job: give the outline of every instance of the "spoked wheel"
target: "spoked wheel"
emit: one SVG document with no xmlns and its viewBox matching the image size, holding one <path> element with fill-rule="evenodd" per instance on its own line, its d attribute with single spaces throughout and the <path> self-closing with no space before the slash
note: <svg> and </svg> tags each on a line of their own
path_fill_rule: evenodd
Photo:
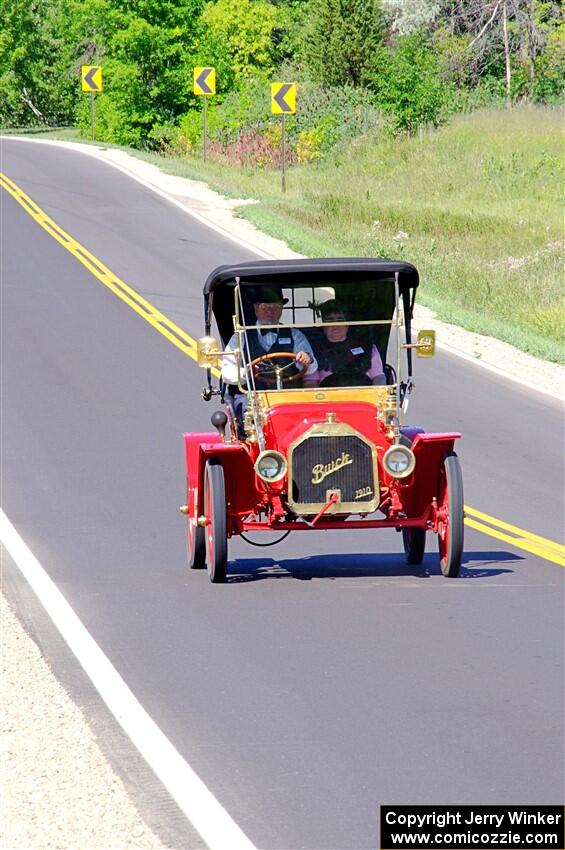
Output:
<svg viewBox="0 0 565 850">
<path fill-rule="evenodd" d="M 193 518 L 187 515 L 187 555 L 188 565 L 190 569 L 201 569 L 205 567 L 206 562 L 205 528 L 197 525 Z M 187 505 L 191 503 L 187 497 Z"/>
<path fill-rule="evenodd" d="M 426 539 L 426 529 L 418 527 L 407 527 L 402 529 L 403 544 L 407 562 L 410 564 L 418 565 L 422 563 L 425 551 Z"/>
<path fill-rule="evenodd" d="M 459 574 L 463 552 L 464 532 L 464 506 L 462 476 L 458 456 L 454 453 L 450 453 L 444 458 L 440 473 L 438 500 L 438 539 L 441 573 L 447 577 L 455 577 Z"/>
<path fill-rule="evenodd" d="M 274 352 L 265 354 L 256 358 L 250 363 L 250 367 L 256 380 L 271 386 L 276 385 L 278 389 L 303 377 L 303 373 L 300 369 L 293 375 L 283 375 L 284 372 L 295 365 L 297 355 L 293 352 Z M 263 373 L 259 371 L 260 367 L 268 367 L 270 371 Z M 288 360 L 287 364 L 283 366 L 278 365 L 279 360 Z"/>
<path fill-rule="evenodd" d="M 207 521 L 205 528 L 205 545 L 208 576 L 213 583 L 221 583 L 225 581 L 227 564 L 227 517 L 225 493 L 224 471 L 222 465 L 217 460 L 209 460 L 205 467 L 204 497 L 205 513 Z"/>
</svg>

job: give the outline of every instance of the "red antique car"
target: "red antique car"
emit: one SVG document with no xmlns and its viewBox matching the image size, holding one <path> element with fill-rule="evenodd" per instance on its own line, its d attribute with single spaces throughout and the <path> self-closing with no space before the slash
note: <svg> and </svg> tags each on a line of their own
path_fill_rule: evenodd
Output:
<svg viewBox="0 0 565 850">
<path fill-rule="evenodd" d="M 180 511 L 186 515 L 189 567 L 207 569 L 212 582 L 225 582 L 230 536 L 263 531 L 288 533 L 309 530 L 394 528 L 401 532 L 408 564 L 422 563 L 427 531 L 437 533 L 441 572 L 450 578 L 459 574 L 463 548 L 463 493 L 461 471 L 453 446 L 460 433 L 432 433 L 403 423 L 412 383 L 413 356 L 432 356 L 436 347 L 434 331 L 420 331 L 414 344 L 411 337 L 411 318 L 419 279 L 417 269 L 410 263 L 380 259 L 325 259 L 253 262 L 216 268 L 204 283 L 205 336 L 198 341 L 197 361 L 208 370 L 204 399 L 219 398 L 224 408 L 212 414 L 213 432 L 185 434 L 187 498 Z M 222 344 L 210 334 L 214 323 Z"/>
</svg>

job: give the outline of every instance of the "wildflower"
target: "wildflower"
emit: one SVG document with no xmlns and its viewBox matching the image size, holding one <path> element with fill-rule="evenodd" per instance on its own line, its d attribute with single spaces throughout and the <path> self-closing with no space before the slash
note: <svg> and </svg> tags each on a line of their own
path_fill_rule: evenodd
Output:
<svg viewBox="0 0 565 850">
<path fill-rule="evenodd" d="M 510 256 L 507 259 L 507 263 L 509 270 L 514 271 L 519 269 L 525 265 L 531 258 L 527 256 L 517 258 Z"/>
</svg>

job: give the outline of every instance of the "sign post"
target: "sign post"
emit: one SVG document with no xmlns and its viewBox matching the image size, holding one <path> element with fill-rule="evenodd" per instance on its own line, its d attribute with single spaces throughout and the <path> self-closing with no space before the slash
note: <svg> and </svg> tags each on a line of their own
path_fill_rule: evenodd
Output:
<svg viewBox="0 0 565 850">
<path fill-rule="evenodd" d="M 281 175 L 282 187 L 282 191 L 285 192 L 286 190 L 286 114 L 282 112 L 282 168 Z"/>
<path fill-rule="evenodd" d="M 94 141 L 95 135 L 95 105 L 94 96 L 95 92 L 99 92 L 103 90 L 102 77 L 102 66 L 82 66 L 81 71 L 82 91 L 90 93 L 91 136 L 91 140 Z"/>
<path fill-rule="evenodd" d="M 271 110 L 273 114 L 278 114 L 282 115 L 282 162 L 281 167 L 282 191 L 286 192 L 286 114 L 296 114 L 296 84 L 292 83 L 282 83 L 279 82 L 271 84 Z"/>
<path fill-rule="evenodd" d="M 195 67 L 193 71 L 193 90 L 194 94 L 203 97 L 203 158 L 206 159 L 207 147 L 207 97 L 216 93 L 216 85 L 215 68 L 211 67 Z"/>
</svg>

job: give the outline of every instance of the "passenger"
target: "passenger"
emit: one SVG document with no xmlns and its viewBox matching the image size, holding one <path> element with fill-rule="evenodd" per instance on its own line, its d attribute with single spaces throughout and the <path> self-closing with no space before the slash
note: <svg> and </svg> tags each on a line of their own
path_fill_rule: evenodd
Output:
<svg viewBox="0 0 565 850">
<path fill-rule="evenodd" d="M 303 376 L 309 376 L 317 371 L 318 365 L 310 344 L 302 332 L 296 328 L 281 328 L 262 331 L 260 325 L 275 325 L 280 323 L 283 307 L 288 300 L 283 297 L 281 287 L 260 287 L 252 293 L 252 303 L 257 327 L 256 331 L 247 331 L 246 336 L 251 361 L 266 354 L 288 352 L 296 354 L 296 360 L 286 368 L 283 377 L 288 377 L 302 371 Z M 221 374 L 224 383 L 237 386 L 239 379 L 237 362 L 235 355 L 228 354 L 223 356 Z M 246 395 L 234 393 L 234 411 L 241 420 L 246 404 Z M 256 382 L 262 386 L 273 387 L 274 381 L 269 379 L 271 374 L 263 377 L 256 374 Z M 228 342 L 226 351 L 233 351 L 239 343 L 235 333 Z M 242 370 L 242 384 L 247 383 L 244 370 Z M 299 386 L 302 384 L 298 381 L 290 386 Z M 277 364 L 285 365 L 282 357 Z"/>
<path fill-rule="evenodd" d="M 316 355 L 319 366 L 318 371 L 307 375 L 304 381 L 304 386 L 359 386 L 386 383 L 381 357 L 375 344 L 369 345 L 363 339 L 348 335 L 350 328 L 347 324 L 331 325 L 323 326 L 323 336 L 316 346 Z M 348 311 L 334 299 L 322 305 L 320 311 L 323 322 L 346 322 L 351 319 Z"/>
</svg>

